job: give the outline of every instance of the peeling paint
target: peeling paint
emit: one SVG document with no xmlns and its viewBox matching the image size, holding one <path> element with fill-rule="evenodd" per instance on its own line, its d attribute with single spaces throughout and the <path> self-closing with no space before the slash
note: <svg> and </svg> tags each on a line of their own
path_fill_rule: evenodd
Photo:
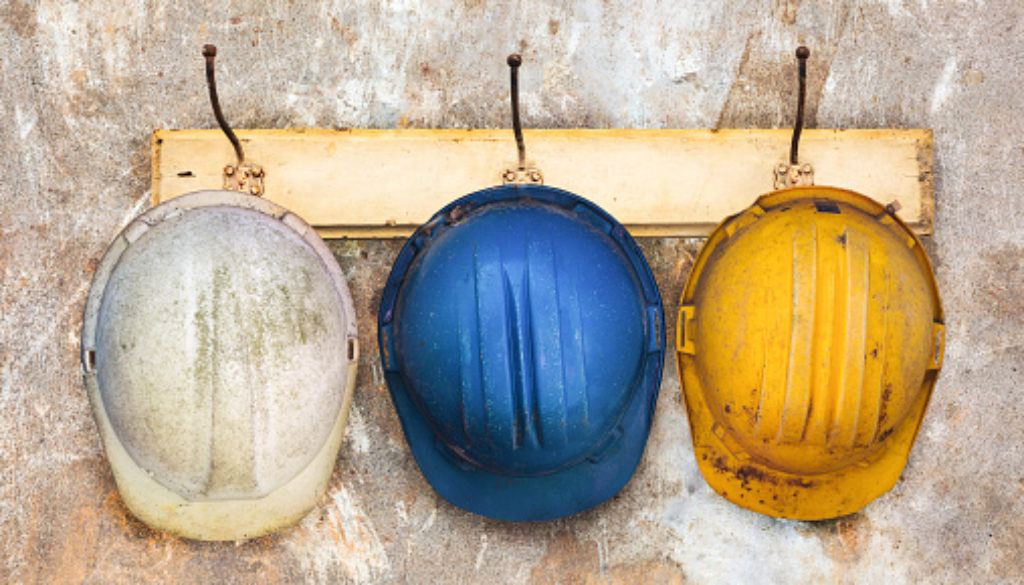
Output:
<svg viewBox="0 0 1024 585">
<path fill-rule="evenodd" d="M 358 453 L 364 454 L 368 452 L 370 447 L 370 439 L 364 418 L 358 407 L 352 407 L 349 412 L 349 416 L 346 428 L 346 436 L 353 449 Z"/>
<path fill-rule="evenodd" d="M 482 568 L 484 560 L 484 556 L 487 550 L 488 544 L 487 537 L 486 533 L 480 535 L 480 546 L 479 551 L 476 558 L 475 564 L 475 568 L 478 572 Z"/>
<path fill-rule="evenodd" d="M 346 485 L 342 484 L 332 491 L 322 509 L 311 514 L 300 524 L 301 535 L 287 544 L 302 568 L 301 575 L 318 584 L 336 583 L 340 578 L 364 583 L 379 578 L 389 570 L 390 563 L 372 522 L 365 516 L 358 499 Z"/>
<path fill-rule="evenodd" d="M 953 85 L 957 64 L 955 57 L 950 57 L 945 64 L 937 82 L 934 87 L 930 104 L 930 109 L 932 114 L 936 114 L 950 96 L 953 90 Z"/>
</svg>

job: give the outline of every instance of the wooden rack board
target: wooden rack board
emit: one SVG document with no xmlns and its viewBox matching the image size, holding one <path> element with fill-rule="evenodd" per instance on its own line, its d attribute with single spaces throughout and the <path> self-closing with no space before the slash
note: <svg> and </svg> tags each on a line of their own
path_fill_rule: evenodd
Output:
<svg viewBox="0 0 1024 585">
<path fill-rule="evenodd" d="M 238 130 L 248 162 L 260 165 L 265 171 L 265 197 L 293 211 L 315 227 L 323 237 L 379 238 L 407 236 L 448 202 L 473 191 L 499 184 L 504 170 L 515 165 L 516 149 L 511 130 Z M 773 190 L 773 169 L 788 158 L 791 130 L 524 130 L 528 162 L 542 170 L 545 184 L 587 197 L 613 215 L 636 236 L 705 236 L 724 218 L 747 207 L 759 195 Z M 930 130 L 811 130 L 805 130 L 800 145 L 800 162 L 813 165 L 815 184 L 837 186 L 860 192 L 884 203 L 899 201 L 899 216 L 919 234 L 931 234 L 934 219 L 932 134 Z M 153 204 L 193 191 L 222 188 L 224 166 L 235 162 L 231 146 L 219 130 L 157 130 L 153 136 Z"/>
</svg>

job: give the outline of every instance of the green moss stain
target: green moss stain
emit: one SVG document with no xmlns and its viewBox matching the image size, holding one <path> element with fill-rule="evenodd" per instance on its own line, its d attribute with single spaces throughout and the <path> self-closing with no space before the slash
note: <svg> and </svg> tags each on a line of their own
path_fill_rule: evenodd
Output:
<svg viewBox="0 0 1024 585">
<path fill-rule="evenodd" d="M 296 351 L 305 346 L 321 346 L 332 332 L 332 318 L 324 304 L 323 275 L 311 268 L 299 267 L 269 273 L 256 270 L 245 264 L 224 263 L 206 269 L 206 274 L 197 275 L 192 327 L 196 352 L 188 366 L 194 396 L 192 403 L 199 405 L 203 418 L 209 413 L 209 454 L 206 470 L 198 479 L 199 491 L 209 496 L 218 496 L 255 490 L 256 434 L 270 423 L 269 417 L 277 417 L 266 408 L 272 395 L 286 403 L 300 404 L 305 390 L 300 384 L 289 383 L 270 385 L 282 368 L 294 360 Z M 199 438 L 197 447 L 203 449 L 205 438 Z"/>
<path fill-rule="evenodd" d="M 315 295 L 315 274 L 305 267 L 283 279 L 265 283 L 249 291 L 238 290 L 232 283 L 232 267 L 219 266 L 213 269 L 210 292 L 200 291 L 197 297 L 197 307 L 193 315 L 197 347 L 197 353 L 192 369 L 197 388 L 211 390 L 218 361 L 231 355 L 244 356 L 250 371 L 266 367 L 265 363 L 287 355 L 298 345 L 313 343 L 328 334 L 328 326 L 323 309 L 311 302 Z"/>
</svg>

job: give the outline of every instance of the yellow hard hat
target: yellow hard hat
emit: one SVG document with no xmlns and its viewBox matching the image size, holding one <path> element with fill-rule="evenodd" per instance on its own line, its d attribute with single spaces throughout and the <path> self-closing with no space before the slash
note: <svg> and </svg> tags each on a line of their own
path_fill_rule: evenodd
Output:
<svg viewBox="0 0 1024 585">
<path fill-rule="evenodd" d="M 751 207 L 719 224 L 700 252 L 682 295 L 677 334 L 677 357 L 697 461 L 706 480 L 718 493 L 742 507 L 771 516 L 805 520 L 826 519 L 853 513 L 893 487 L 905 465 L 941 365 L 944 339 L 943 316 L 932 268 L 919 240 L 898 218 L 872 199 L 851 191 L 828 187 L 793 187 L 762 196 Z"/>
</svg>

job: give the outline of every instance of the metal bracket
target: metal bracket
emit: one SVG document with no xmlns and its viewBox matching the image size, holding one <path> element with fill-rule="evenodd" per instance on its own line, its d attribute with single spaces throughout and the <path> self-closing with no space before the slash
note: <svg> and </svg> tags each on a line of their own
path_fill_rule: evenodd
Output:
<svg viewBox="0 0 1024 585">
<path fill-rule="evenodd" d="M 814 186 L 814 171 L 812 166 L 806 163 L 802 164 L 791 164 L 780 163 L 774 169 L 774 187 L 776 190 L 790 187 L 801 186 Z"/>
<path fill-rule="evenodd" d="M 239 166 L 229 165 L 225 166 L 223 172 L 223 189 L 228 190 L 238 191 L 257 196 L 262 196 L 264 193 L 264 178 L 265 174 L 261 166 L 248 163 L 243 163 Z"/>
<path fill-rule="evenodd" d="M 521 169 L 513 168 L 509 168 L 504 171 L 502 175 L 502 184 L 531 184 L 544 185 L 542 172 L 536 168 L 530 167 Z"/>
</svg>

